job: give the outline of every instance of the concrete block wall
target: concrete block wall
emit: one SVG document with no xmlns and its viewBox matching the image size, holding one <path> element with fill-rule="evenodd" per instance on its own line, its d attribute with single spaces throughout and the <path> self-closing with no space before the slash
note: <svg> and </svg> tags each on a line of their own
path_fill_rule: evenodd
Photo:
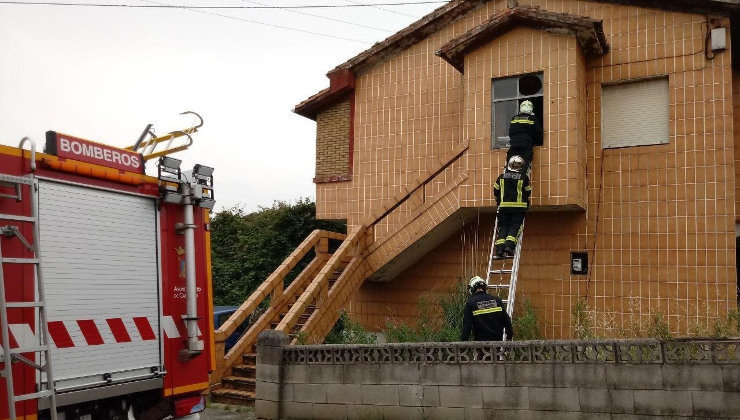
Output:
<svg viewBox="0 0 740 420">
<path fill-rule="evenodd" d="M 468 343 L 423 343 L 408 345 L 350 346 L 302 346 L 281 348 L 282 372 L 277 409 L 269 394 L 265 397 L 257 383 L 257 418 L 369 418 L 402 419 L 417 418 L 441 419 L 514 418 L 584 418 L 642 417 L 657 418 L 734 418 L 740 410 L 740 340 L 715 344 L 702 341 L 685 348 L 711 349 L 709 358 L 700 350 L 695 351 L 696 360 L 685 360 L 686 353 L 673 352 L 670 344 L 653 341 L 626 341 L 618 342 L 536 342 L 504 343 Z M 619 348 L 611 362 L 608 350 L 612 344 Z M 646 358 L 638 349 L 648 348 L 656 351 Z M 277 352 L 277 348 L 265 346 L 257 350 Z M 555 348 L 566 349 L 562 354 L 548 352 Z M 543 354 L 553 355 L 551 360 L 542 359 Z M 258 379 L 262 367 L 258 364 Z"/>
</svg>

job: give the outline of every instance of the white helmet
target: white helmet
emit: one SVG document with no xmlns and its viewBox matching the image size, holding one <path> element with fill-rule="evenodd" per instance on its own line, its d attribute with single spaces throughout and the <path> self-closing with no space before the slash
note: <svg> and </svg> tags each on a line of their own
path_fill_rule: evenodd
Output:
<svg viewBox="0 0 740 420">
<path fill-rule="evenodd" d="M 477 287 L 481 286 L 485 288 L 486 287 L 486 283 L 484 279 L 483 280 L 480 276 L 476 276 L 472 278 L 471 277 L 469 284 L 469 290 L 472 294 L 476 288 Z"/>
<path fill-rule="evenodd" d="M 525 162 L 523 158 L 519 155 L 515 155 L 510 158 L 510 159 L 507 165 L 508 170 L 513 172 L 517 172 L 521 171 L 524 166 Z"/>
<path fill-rule="evenodd" d="M 526 100 L 520 104 L 520 112 L 523 113 L 533 114 L 533 109 L 534 109 L 532 101 Z"/>
</svg>

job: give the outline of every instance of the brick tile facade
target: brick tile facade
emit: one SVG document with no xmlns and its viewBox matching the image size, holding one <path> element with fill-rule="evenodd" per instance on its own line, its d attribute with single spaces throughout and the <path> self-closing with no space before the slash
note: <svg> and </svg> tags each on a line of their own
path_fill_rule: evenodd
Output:
<svg viewBox="0 0 740 420">
<path fill-rule="evenodd" d="M 332 106 L 318 114 L 316 120 L 317 125 L 316 144 L 316 180 L 328 177 L 340 175 L 347 175 L 349 171 L 349 147 L 350 125 L 350 100 L 345 100 Z"/>
</svg>

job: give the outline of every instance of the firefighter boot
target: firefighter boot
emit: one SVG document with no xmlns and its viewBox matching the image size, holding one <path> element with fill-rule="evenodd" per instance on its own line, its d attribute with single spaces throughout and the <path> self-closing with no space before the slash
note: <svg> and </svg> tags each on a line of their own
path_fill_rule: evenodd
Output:
<svg viewBox="0 0 740 420">
<path fill-rule="evenodd" d="M 495 248 L 495 257 L 498 258 L 505 258 L 505 256 L 506 248 L 504 244 L 500 244 L 502 245 L 496 245 Z"/>
<path fill-rule="evenodd" d="M 514 257 L 516 245 L 514 242 L 508 241 L 507 241 L 503 248 L 504 248 L 503 251 L 506 257 L 510 257 L 508 258 Z"/>
</svg>

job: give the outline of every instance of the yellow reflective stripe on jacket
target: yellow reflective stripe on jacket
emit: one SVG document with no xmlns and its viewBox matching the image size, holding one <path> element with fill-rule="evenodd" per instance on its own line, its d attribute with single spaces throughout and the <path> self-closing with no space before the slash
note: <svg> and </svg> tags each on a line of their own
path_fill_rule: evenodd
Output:
<svg viewBox="0 0 740 420">
<path fill-rule="evenodd" d="M 521 203 L 511 202 L 502 202 L 499 207 L 502 208 L 527 208 L 527 206 L 528 206 L 526 202 Z"/>
<path fill-rule="evenodd" d="M 533 125 L 534 123 L 534 121 L 529 120 L 525 119 L 515 119 L 510 122 L 515 123 L 528 124 Z"/>
<path fill-rule="evenodd" d="M 523 194 L 522 190 L 523 184 L 523 180 L 519 180 L 517 183 L 517 202 L 523 202 Z"/>
<path fill-rule="evenodd" d="M 502 307 L 494 307 L 492 308 L 482 309 L 473 311 L 473 315 L 481 315 L 485 314 L 498 312 L 502 311 Z"/>
</svg>

